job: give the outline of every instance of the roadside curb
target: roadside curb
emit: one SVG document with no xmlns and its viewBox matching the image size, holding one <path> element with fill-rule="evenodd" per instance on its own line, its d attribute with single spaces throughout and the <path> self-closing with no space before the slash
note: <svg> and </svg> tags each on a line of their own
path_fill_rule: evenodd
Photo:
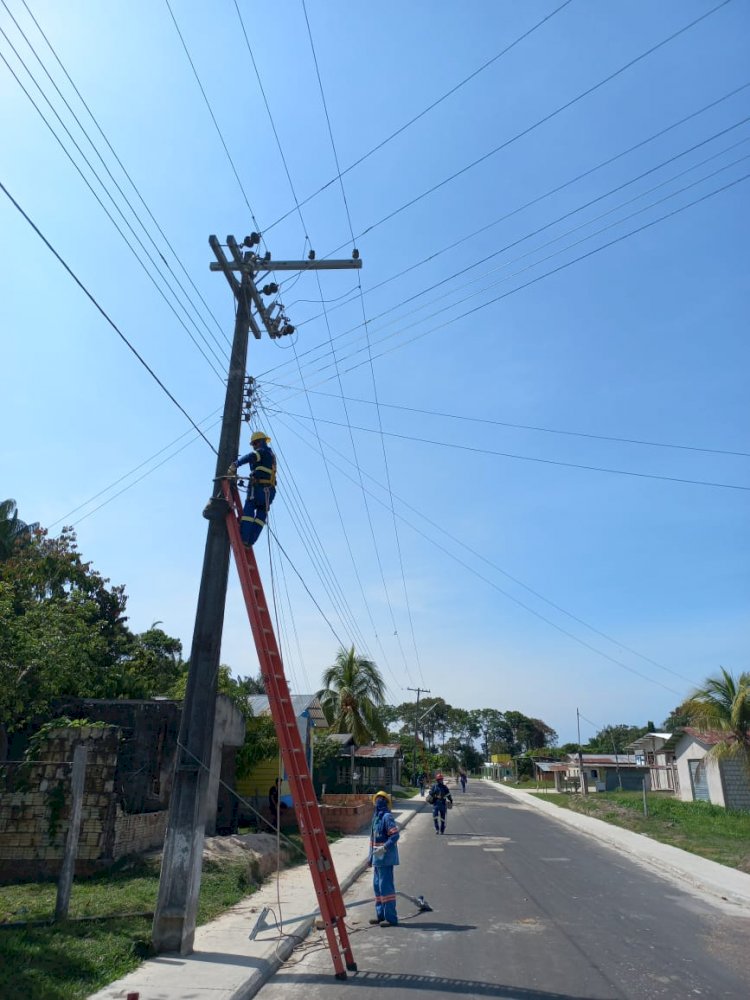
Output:
<svg viewBox="0 0 750 1000">
<path fill-rule="evenodd" d="M 750 910 L 750 875 L 673 846 L 654 840 L 647 836 L 624 829 L 595 818 L 579 814 L 545 801 L 541 796 L 486 779 L 488 784 L 517 801 L 536 809 L 552 819 L 629 856 L 655 874 L 683 886 L 686 882 L 693 888 L 739 907 Z"/>
<path fill-rule="evenodd" d="M 293 937 L 284 938 L 281 942 L 275 941 L 272 948 L 272 954 L 264 960 L 264 966 L 254 971 L 248 980 L 232 994 L 229 1000 L 251 1000 L 291 955 L 296 947 L 307 938 L 314 926 L 319 913 L 316 909 L 316 912 L 303 920 L 294 931 Z M 367 869 L 367 860 L 365 859 L 354 867 L 347 875 L 339 880 L 342 897 Z M 414 816 L 423 811 L 427 801 L 423 799 L 420 808 L 394 811 L 403 813 L 399 818 L 399 826 L 401 831 L 410 823 Z"/>
</svg>

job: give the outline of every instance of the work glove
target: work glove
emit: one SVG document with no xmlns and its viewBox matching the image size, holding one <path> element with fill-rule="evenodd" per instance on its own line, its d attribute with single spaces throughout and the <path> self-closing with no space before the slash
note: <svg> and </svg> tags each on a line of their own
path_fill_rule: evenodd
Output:
<svg viewBox="0 0 750 1000">
<path fill-rule="evenodd" d="M 373 856 L 379 858 L 383 858 L 386 852 L 386 849 L 384 845 L 379 845 L 373 848 Z"/>
</svg>

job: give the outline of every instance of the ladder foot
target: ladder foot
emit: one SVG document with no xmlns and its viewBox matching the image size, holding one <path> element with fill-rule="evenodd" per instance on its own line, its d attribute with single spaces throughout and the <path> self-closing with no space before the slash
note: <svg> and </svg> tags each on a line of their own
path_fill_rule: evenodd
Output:
<svg viewBox="0 0 750 1000">
<path fill-rule="evenodd" d="M 338 980 L 346 980 L 347 978 L 347 973 L 346 971 L 343 971 L 335 973 L 335 978 Z"/>
<path fill-rule="evenodd" d="M 346 967 L 349 972 L 358 972 L 357 963 L 352 961 L 353 962 L 347 962 Z"/>
</svg>

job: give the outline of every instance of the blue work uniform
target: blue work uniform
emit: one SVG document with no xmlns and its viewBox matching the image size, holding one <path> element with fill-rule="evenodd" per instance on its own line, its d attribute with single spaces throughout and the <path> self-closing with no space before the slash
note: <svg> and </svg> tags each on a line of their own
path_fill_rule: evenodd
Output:
<svg viewBox="0 0 750 1000">
<path fill-rule="evenodd" d="M 372 822 L 368 863 L 373 866 L 373 885 L 375 898 L 376 916 L 379 921 L 385 920 L 394 925 L 398 923 L 394 877 L 394 866 L 399 864 L 398 849 L 396 845 L 399 838 L 399 831 L 395 820 L 384 799 L 378 798 L 375 803 L 383 802 L 383 806 L 379 808 L 377 804 Z M 381 856 L 374 854 L 374 848 L 381 845 L 385 847 L 385 853 Z"/>
<path fill-rule="evenodd" d="M 447 801 L 452 802 L 452 796 L 447 786 L 442 782 L 435 782 L 432 786 L 429 793 L 432 799 L 433 807 L 433 818 L 435 830 L 441 834 L 444 834 L 446 823 Z"/>
<path fill-rule="evenodd" d="M 254 450 L 238 458 L 235 464 L 238 468 L 249 463 L 251 468 L 247 495 L 241 521 L 241 539 L 246 546 L 252 546 L 258 538 L 267 520 L 268 512 L 276 493 L 276 455 L 266 442 L 256 445 Z"/>
</svg>

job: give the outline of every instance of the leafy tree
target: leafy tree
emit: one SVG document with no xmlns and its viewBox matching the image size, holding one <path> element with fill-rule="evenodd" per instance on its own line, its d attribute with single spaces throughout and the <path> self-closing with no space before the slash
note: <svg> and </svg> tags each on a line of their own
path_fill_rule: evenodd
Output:
<svg viewBox="0 0 750 1000">
<path fill-rule="evenodd" d="M 357 744 L 361 745 L 376 739 L 386 739 L 387 732 L 378 711 L 385 702 L 385 685 L 381 674 L 374 662 L 357 656 L 353 646 L 348 651 L 341 648 L 336 657 L 335 663 L 324 671 L 322 680 L 324 687 L 317 693 L 332 732 L 352 734 Z"/>
<path fill-rule="evenodd" d="M 243 746 L 238 749 L 236 757 L 236 774 L 238 778 L 245 778 L 258 763 L 278 757 L 280 750 L 272 717 L 268 715 L 246 717 L 246 736 Z"/>
<path fill-rule="evenodd" d="M 34 531 L 38 530 L 38 524 L 28 525 L 18 517 L 16 501 L 10 498 L 0 502 L 0 561 L 3 561 L 11 556 L 19 544 L 30 539 Z"/>
<path fill-rule="evenodd" d="M 557 744 L 557 735 L 554 730 L 541 720 L 528 717 L 517 711 L 505 711 L 505 719 L 509 726 L 513 737 L 512 752 L 516 754 L 522 753 L 528 750 Z"/>
<path fill-rule="evenodd" d="M 139 699 L 157 696 L 169 696 L 176 686 L 183 683 L 188 665 L 182 660 L 182 643 L 159 628 L 160 622 L 155 622 L 147 631 L 130 636 L 125 654 L 120 660 L 113 674 L 109 696 Z"/>
<path fill-rule="evenodd" d="M 479 733 L 484 759 L 488 760 L 491 752 L 501 753 L 505 751 L 492 751 L 491 747 L 501 742 L 506 745 L 512 743 L 513 735 L 510 727 L 502 713 L 498 710 L 489 708 L 474 710 L 470 713 L 474 720 Z"/>
<path fill-rule="evenodd" d="M 641 727 L 623 724 L 605 726 L 590 740 L 586 748 L 586 752 L 607 754 L 624 753 L 626 746 L 653 729 L 646 727 Z"/>
<path fill-rule="evenodd" d="M 696 690 L 683 705 L 693 724 L 703 729 L 719 730 L 725 734 L 725 739 L 709 751 L 715 757 L 740 757 L 750 769 L 750 672 L 743 672 L 736 677 L 722 667 L 720 673 L 707 679 L 702 687 Z"/>
<path fill-rule="evenodd" d="M 684 702 L 676 706 L 665 720 L 663 724 L 663 728 L 665 732 L 673 732 L 677 729 L 690 725 L 690 717 L 685 708 Z"/>
<path fill-rule="evenodd" d="M 27 721 L 45 712 L 51 700 L 57 696 L 88 697 L 108 697 L 117 691 L 116 680 L 121 660 L 127 655 L 131 637 L 125 623 L 126 599 L 123 586 L 112 586 L 83 559 L 77 549 L 75 533 L 65 528 L 58 538 L 50 538 L 44 530 L 35 531 L 22 546 L 15 545 L 10 555 L 0 563 L 0 752 L 4 752 L 4 737 L 23 726 Z"/>
</svg>

